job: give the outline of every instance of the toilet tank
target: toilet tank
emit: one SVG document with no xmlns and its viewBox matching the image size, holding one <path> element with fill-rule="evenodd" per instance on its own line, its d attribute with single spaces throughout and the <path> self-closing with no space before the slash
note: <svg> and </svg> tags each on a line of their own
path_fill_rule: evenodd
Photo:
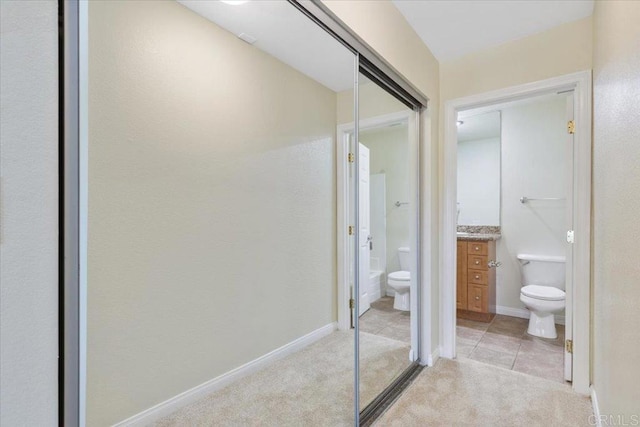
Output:
<svg viewBox="0 0 640 427">
<path fill-rule="evenodd" d="M 520 262 L 522 281 L 522 286 L 531 285 L 552 286 L 565 291 L 565 257 L 561 256 L 534 255 L 530 254 L 518 254 L 517 258 Z"/>
<path fill-rule="evenodd" d="M 401 270 L 404 271 L 410 271 L 411 263 L 410 256 L 410 252 L 408 247 L 401 247 L 399 248 L 398 249 L 398 254 L 400 265 Z"/>
</svg>

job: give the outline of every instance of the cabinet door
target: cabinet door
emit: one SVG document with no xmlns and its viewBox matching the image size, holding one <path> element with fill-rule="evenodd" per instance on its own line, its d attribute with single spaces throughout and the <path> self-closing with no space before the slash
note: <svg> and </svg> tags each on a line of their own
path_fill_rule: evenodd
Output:
<svg viewBox="0 0 640 427">
<path fill-rule="evenodd" d="M 480 312 L 484 313 L 488 312 L 488 287 L 482 285 L 468 284 L 468 310 L 476 312 Z"/>
<path fill-rule="evenodd" d="M 457 308 L 460 309 L 467 309 L 467 246 L 466 242 L 457 241 L 457 282 L 456 290 Z"/>
</svg>

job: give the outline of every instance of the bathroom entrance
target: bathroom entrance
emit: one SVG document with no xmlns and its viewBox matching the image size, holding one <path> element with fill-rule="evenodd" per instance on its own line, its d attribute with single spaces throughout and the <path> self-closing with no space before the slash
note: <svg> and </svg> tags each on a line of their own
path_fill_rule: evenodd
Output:
<svg viewBox="0 0 640 427">
<path fill-rule="evenodd" d="M 591 167 L 587 156 L 589 140 L 585 134 L 584 93 L 588 76 L 575 75 L 536 84 L 537 88 L 512 88 L 510 94 L 494 93 L 450 102 L 446 108 L 448 162 L 445 167 L 447 207 L 454 207 L 445 215 L 445 249 L 457 263 L 445 262 L 443 300 L 443 356 L 469 359 L 567 384 L 584 393 L 586 352 L 583 347 L 588 338 L 588 273 L 585 252 L 588 259 L 588 212 L 589 185 L 583 174 Z M 582 133 L 577 135 L 577 122 Z M 588 384 L 588 363 L 585 377 Z"/>
</svg>

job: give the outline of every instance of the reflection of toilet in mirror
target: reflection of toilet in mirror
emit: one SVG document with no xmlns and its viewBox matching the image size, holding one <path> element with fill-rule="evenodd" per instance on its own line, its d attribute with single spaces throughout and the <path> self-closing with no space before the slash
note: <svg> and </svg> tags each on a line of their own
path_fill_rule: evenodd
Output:
<svg viewBox="0 0 640 427">
<path fill-rule="evenodd" d="M 393 309 L 405 311 L 410 311 L 410 252 L 408 247 L 398 248 L 398 254 L 401 270 L 393 272 L 389 274 L 387 284 L 395 293 Z"/>
<path fill-rule="evenodd" d="M 517 257 L 520 263 L 522 274 L 522 285 L 520 299 L 530 311 L 530 318 L 527 332 L 531 335 L 553 339 L 557 337 L 554 314 L 562 311 L 565 307 L 565 257 L 522 254 L 518 254 Z"/>
</svg>

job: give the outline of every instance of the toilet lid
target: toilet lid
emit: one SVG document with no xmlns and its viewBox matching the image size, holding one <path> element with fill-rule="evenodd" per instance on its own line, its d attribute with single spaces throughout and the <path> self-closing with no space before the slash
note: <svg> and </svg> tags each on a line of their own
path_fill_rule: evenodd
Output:
<svg viewBox="0 0 640 427">
<path fill-rule="evenodd" d="M 521 289 L 522 294 L 529 297 L 543 300 L 554 301 L 565 300 L 565 292 L 559 289 L 552 286 L 528 285 Z"/>
<path fill-rule="evenodd" d="M 392 280 L 406 280 L 406 281 L 410 280 L 410 272 L 408 271 L 395 271 L 397 272 L 393 272 L 388 275 L 388 278 Z"/>
</svg>

